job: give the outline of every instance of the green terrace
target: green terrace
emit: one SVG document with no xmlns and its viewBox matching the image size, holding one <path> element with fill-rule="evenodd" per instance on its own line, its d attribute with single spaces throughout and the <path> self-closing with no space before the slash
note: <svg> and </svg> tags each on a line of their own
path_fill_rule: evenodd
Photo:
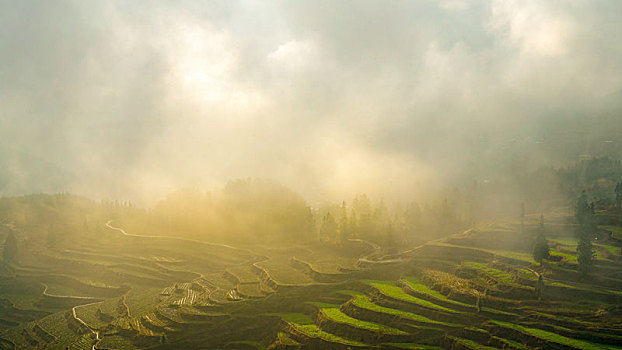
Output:
<svg viewBox="0 0 622 350">
<path fill-rule="evenodd" d="M 377 289 L 380 293 L 386 296 L 402 301 L 409 303 L 418 305 L 427 308 L 450 313 L 459 313 L 458 311 L 454 310 L 441 306 L 420 298 L 415 297 L 407 293 L 393 282 L 387 281 L 367 281 L 370 285 Z"/>
<path fill-rule="evenodd" d="M 309 316 L 297 313 L 274 313 L 267 316 L 276 316 L 280 317 L 287 322 L 297 331 L 308 337 L 321 339 L 329 343 L 333 343 L 356 346 L 367 346 L 367 344 L 361 342 L 348 339 L 326 332 L 319 328 Z"/>
<path fill-rule="evenodd" d="M 602 344 L 593 343 L 587 341 L 570 338 L 554 333 L 540 329 L 527 327 L 512 323 L 492 320 L 489 323 L 514 330 L 521 333 L 526 334 L 553 344 L 552 345 L 557 344 L 575 349 L 592 350 L 615 349 L 620 349 L 622 347 Z"/>
<path fill-rule="evenodd" d="M 359 328 L 375 332 L 386 334 L 391 334 L 404 335 L 409 334 L 404 331 L 376 323 L 362 320 L 351 317 L 345 314 L 337 308 L 322 308 L 320 311 L 321 314 L 325 316 L 329 319 L 335 322 L 350 325 Z"/>
<path fill-rule="evenodd" d="M 371 301 L 367 295 L 355 295 L 351 301 L 353 305 L 357 306 L 357 307 L 376 312 L 396 316 L 419 323 L 424 324 L 445 326 L 450 327 L 463 327 L 463 325 L 432 320 L 428 318 L 414 313 L 392 308 L 384 307 L 376 304 Z"/>
</svg>

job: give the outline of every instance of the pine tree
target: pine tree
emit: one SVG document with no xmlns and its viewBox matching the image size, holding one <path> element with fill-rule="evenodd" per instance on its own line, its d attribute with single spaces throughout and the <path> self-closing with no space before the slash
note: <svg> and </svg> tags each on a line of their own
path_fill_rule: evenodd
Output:
<svg viewBox="0 0 622 350">
<path fill-rule="evenodd" d="M 12 231 L 7 236 L 4 243 L 3 254 L 3 261 L 6 263 L 17 263 L 18 257 L 18 250 L 17 241 Z"/>
<path fill-rule="evenodd" d="M 348 233 L 349 233 L 351 237 L 353 237 L 357 235 L 359 231 L 358 223 L 358 219 L 356 213 L 352 208 L 351 211 L 350 215 L 348 219 Z"/>
<path fill-rule="evenodd" d="M 575 210 L 574 219 L 576 224 L 583 226 L 586 222 L 590 211 L 590 207 L 587 200 L 587 196 L 584 190 L 579 197 L 575 206 Z"/>
<path fill-rule="evenodd" d="M 320 237 L 329 240 L 333 240 L 337 238 L 338 228 L 337 224 L 333 216 L 329 212 L 324 216 L 320 231 Z"/>
<path fill-rule="evenodd" d="M 578 266 L 578 270 L 584 277 L 588 274 L 593 264 L 594 254 L 592 239 L 593 234 L 595 230 L 594 207 L 593 203 L 588 205 L 586 193 L 584 191 L 577 201 L 575 208 L 575 221 L 577 224 L 576 231 L 578 238 L 577 252 Z"/>
<path fill-rule="evenodd" d="M 593 246 L 590 233 L 586 229 L 582 228 L 582 232 L 579 239 L 577 249 L 578 271 L 584 276 L 588 274 L 593 264 L 594 254 L 593 250 Z"/>
<path fill-rule="evenodd" d="M 344 200 L 340 208 L 340 215 L 338 224 L 339 236 L 339 240 L 342 242 L 349 238 L 351 234 L 349 231 L 349 228 L 346 204 Z"/>
<path fill-rule="evenodd" d="M 542 260 L 548 258 L 550 249 L 546 240 L 545 235 L 544 218 L 541 214 L 540 222 L 535 240 L 533 245 L 532 250 L 533 259 L 540 264 L 542 264 Z"/>
</svg>

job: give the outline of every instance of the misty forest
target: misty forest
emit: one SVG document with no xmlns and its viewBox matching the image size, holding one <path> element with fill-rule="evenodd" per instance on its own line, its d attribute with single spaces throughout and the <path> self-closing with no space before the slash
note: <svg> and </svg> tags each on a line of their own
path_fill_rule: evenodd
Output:
<svg viewBox="0 0 622 350">
<path fill-rule="evenodd" d="M 446 0 L 154 1 L 0 0 L 0 349 L 121 350 L 152 349 L 515 349 L 622 349 L 622 0 Z"/>
</svg>

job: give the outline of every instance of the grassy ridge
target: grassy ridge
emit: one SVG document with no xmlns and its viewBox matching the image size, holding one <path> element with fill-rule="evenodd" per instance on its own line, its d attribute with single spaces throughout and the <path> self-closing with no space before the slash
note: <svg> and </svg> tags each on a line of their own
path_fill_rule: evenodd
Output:
<svg viewBox="0 0 622 350">
<path fill-rule="evenodd" d="M 328 342 L 340 343 L 341 344 L 357 346 L 365 346 L 368 344 L 344 338 L 321 330 L 308 315 L 297 313 L 272 313 L 266 315 L 271 316 L 276 316 L 280 317 L 301 333 L 309 337 L 321 339 Z"/>
<path fill-rule="evenodd" d="M 352 303 L 356 306 L 365 309 L 373 311 L 402 317 L 406 319 L 412 320 L 417 322 L 435 324 L 447 326 L 452 327 L 462 327 L 462 325 L 431 320 L 429 318 L 413 313 L 396 309 L 384 307 L 373 303 L 368 296 L 364 295 L 357 295 L 352 299 Z"/>
<path fill-rule="evenodd" d="M 566 337 L 550 332 L 535 328 L 531 328 L 511 323 L 493 320 L 489 322 L 506 328 L 510 328 L 529 335 L 551 342 L 556 343 L 575 348 L 589 350 L 615 349 L 619 349 L 622 347 L 591 343 L 586 341 Z"/>
<path fill-rule="evenodd" d="M 464 303 L 452 300 L 448 298 L 444 295 L 428 287 L 417 279 L 416 277 L 407 277 L 402 279 L 406 284 L 409 287 L 415 291 L 425 294 L 429 295 L 432 297 L 443 301 L 449 303 L 459 306 L 474 308 L 474 306 L 469 304 Z"/>
<path fill-rule="evenodd" d="M 377 332 L 381 332 L 385 334 L 389 334 L 404 335 L 409 333 L 397 329 L 372 322 L 360 320 L 349 316 L 345 314 L 337 308 L 325 308 L 320 310 L 326 317 L 334 321 L 339 323 L 348 324 L 359 328 Z"/>
<path fill-rule="evenodd" d="M 460 312 L 447 308 L 443 307 L 428 301 L 418 298 L 406 293 L 402 289 L 391 282 L 381 281 L 371 281 L 368 283 L 373 286 L 383 294 L 396 299 L 419 305 L 425 307 L 451 313 L 458 313 Z"/>
</svg>

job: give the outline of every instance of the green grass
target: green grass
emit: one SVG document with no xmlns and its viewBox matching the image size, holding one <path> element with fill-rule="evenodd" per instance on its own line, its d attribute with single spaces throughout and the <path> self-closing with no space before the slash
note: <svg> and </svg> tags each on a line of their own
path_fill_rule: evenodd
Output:
<svg viewBox="0 0 622 350">
<path fill-rule="evenodd" d="M 45 317 L 38 321 L 37 322 L 41 327 L 50 334 L 54 336 L 59 344 L 69 344 L 76 340 L 79 336 L 70 329 L 65 318 L 66 311 L 61 311 Z"/>
<path fill-rule="evenodd" d="M 496 309 L 485 307 L 480 308 L 484 311 L 510 316 L 519 316 L 518 314 L 514 313 L 512 313 Z"/>
<path fill-rule="evenodd" d="M 496 336 L 492 336 L 492 338 L 497 340 L 498 341 L 509 345 L 517 349 L 526 350 L 529 348 L 522 344 L 512 340 L 498 337 Z"/>
<path fill-rule="evenodd" d="M 583 285 L 571 285 L 555 281 L 551 281 L 549 282 L 545 282 L 545 288 L 546 285 L 565 288 L 573 289 L 582 291 L 599 293 L 615 295 L 622 295 L 622 291 L 595 286 Z M 593 303 L 596 300 L 592 300 Z"/>
<path fill-rule="evenodd" d="M 462 325 L 436 321 L 430 319 L 420 315 L 409 312 L 403 311 L 398 309 L 394 309 L 381 306 L 375 304 L 365 295 L 357 295 L 352 299 L 352 303 L 356 306 L 365 309 L 378 312 L 402 317 L 411 320 L 418 322 L 442 325 L 453 327 L 462 327 Z"/>
<path fill-rule="evenodd" d="M 482 345 L 478 343 L 471 340 L 452 336 L 448 337 L 452 339 L 456 342 L 462 345 L 467 348 L 472 349 L 477 349 L 486 350 L 490 349 L 492 350 L 496 350 L 496 348 Z"/>
<path fill-rule="evenodd" d="M 79 306 L 75 308 L 76 316 L 86 323 L 88 325 L 93 328 L 98 329 L 103 327 L 109 323 L 102 320 L 97 316 L 97 311 L 100 307 L 102 303 L 97 303 L 95 304 L 90 304 L 83 306 Z"/>
<path fill-rule="evenodd" d="M 22 309 L 31 309 L 35 308 L 34 304 L 36 303 L 39 297 L 44 290 L 44 286 L 38 282 L 25 280 L 17 278 L 9 278 L 0 280 L 0 294 L 1 298 L 8 299 L 16 307 Z"/>
<path fill-rule="evenodd" d="M 526 262 L 531 263 L 535 263 L 532 257 L 532 254 L 527 252 L 521 252 L 505 250 L 499 250 L 478 248 L 474 248 L 469 246 L 457 245 L 441 242 L 433 242 L 428 245 L 435 246 L 440 246 L 462 248 L 471 249 L 475 251 L 478 251 L 490 253 L 504 257 Z"/>
<path fill-rule="evenodd" d="M 363 293 L 358 291 L 350 290 L 340 290 L 336 292 L 336 293 L 344 295 L 353 296 L 359 295 L 363 295 Z"/>
<path fill-rule="evenodd" d="M 307 315 L 299 313 L 270 313 L 266 315 L 269 316 L 276 316 L 280 317 L 286 321 L 292 323 L 294 323 L 300 325 L 310 325 L 314 324 L 314 321 Z"/>
<path fill-rule="evenodd" d="M 310 337 L 314 338 L 318 338 L 331 343 L 337 343 L 354 346 L 369 346 L 369 344 L 364 343 L 357 341 L 343 338 L 338 336 L 321 330 L 317 325 L 313 324 L 306 325 L 296 324 L 292 324 L 293 327 L 302 333 Z"/>
<path fill-rule="evenodd" d="M 522 286 L 515 282 L 514 278 L 511 274 L 501 270 L 494 268 L 488 266 L 484 264 L 475 262 L 464 262 L 462 266 L 479 271 L 481 271 L 491 277 L 498 282 L 511 286 Z"/>
<path fill-rule="evenodd" d="M 100 304 L 98 304 L 102 312 L 111 316 L 115 316 L 119 314 L 120 305 L 121 301 L 121 297 L 116 297 L 118 298 L 110 298 L 105 300 Z"/>
<path fill-rule="evenodd" d="M 73 350 L 91 350 L 96 341 L 94 335 L 89 333 L 90 334 L 85 334 L 80 337 L 71 345 L 70 349 Z"/>
<path fill-rule="evenodd" d="M 307 302 L 307 304 L 317 306 L 315 307 L 324 308 L 338 308 L 339 306 L 338 304 L 334 304 L 322 302 Z"/>
<path fill-rule="evenodd" d="M 610 253 L 615 256 L 620 256 L 620 253 L 622 249 L 621 247 L 614 246 L 602 244 L 595 243 L 594 245 L 601 248 L 608 250 L 609 252 Z"/>
<path fill-rule="evenodd" d="M 292 339 L 291 339 L 289 335 L 283 332 L 278 332 L 277 335 L 278 343 L 286 348 L 292 347 L 293 348 L 300 347 L 300 343 Z"/>
<path fill-rule="evenodd" d="M 130 311 L 130 315 L 134 317 L 138 317 L 148 313 L 156 308 L 160 301 L 160 294 L 161 288 L 147 288 L 143 289 L 134 289 L 127 293 L 126 302 L 128 306 Z"/>
<path fill-rule="evenodd" d="M 318 338 L 330 342 L 339 343 L 347 345 L 360 346 L 364 346 L 368 344 L 343 338 L 330 333 L 325 332 L 320 329 L 319 328 L 310 317 L 304 314 L 296 313 L 271 313 L 266 316 L 276 316 L 280 317 L 292 325 L 295 329 L 308 336 L 314 338 Z"/>
<path fill-rule="evenodd" d="M 578 263 L 576 255 L 573 255 L 568 253 L 557 251 L 553 249 L 550 250 L 550 255 L 553 256 L 560 256 L 566 260 L 568 262 L 572 264 L 576 264 Z"/>
<path fill-rule="evenodd" d="M 394 328 L 371 322 L 357 319 L 351 317 L 347 315 L 342 312 L 337 308 L 325 308 L 320 311 L 326 316 L 326 317 L 334 321 L 339 323 L 351 325 L 357 328 L 364 329 L 376 332 L 380 332 L 386 334 L 409 334 L 405 332 Z"/>
<path fill-rule="evenodd" d="M 119 335 L 106 335 L 98 344 L 98 348 L 107 349 L 130 350 L 138 350 L 139 348 L 134 345 L 130 340 Z"/>
<path fill-rule="evenodd" d="M 528 269 L 524 268 L 520 268 L 516 270 L 519 272 L 520 276 L 520 277 L 533 281 L 537 281 L 538 278 L 535 275 L 535 274 Z"/>
<path fill-rule="evenodd" d="M 513 329 L 518 331 L 547 341 L 556 343 L 575 348 L 589 350 L 612 349 L 618 349 L 618 347 L 596 344 L 581 340 L 574 339 L 566 337 L 553 333 L 539 329 L 526 327 L 519 325 L 501 321 L 491 320 L 490 322 L 504 327 Z"/>
<path fill-rule="evenodd" d="M 614 226 L 602 225 L 598 227 L 604 229 L 611 231 L 612 231 L 613 237 L 618 239 L 622 239 L 622 227 L 618 226 Z"/>
<path fill-rule="evenodd" d="M 434 298 L 456 305 L 466 307 L 472 308 L 475 306 L 464 303 L 452 300 L 448 298 L 444 295 L 428 287 L 417 279 L 416 277 L 408 277 L 403 279 L 403 280 L 409 287 L 418 292 L 429 295 Z"/>
<path fill-rule="evenodd" d="M 395 285 L 391 282 L 379 281 L 369 281 L 368 283 L 375 287 L 377 289 L 383 294 L 396 299 L 419 305 L 425 307 L 441 311 L 453 313 L 458 313 L 457 311 L 447 308 L 441 306 L 419 298 L 413 296 L 408 294 L 403 290 L 399 287 Z"/>
<path fill-rule="evenodd" d="M 567 238 L 556 238 L 552 239 L 549 239 L 547 240 L 556 243 L 557 243 L 571 247 L 575 247 L 576 248 L 577 243 L 577 239 Z"/>
</svg>

